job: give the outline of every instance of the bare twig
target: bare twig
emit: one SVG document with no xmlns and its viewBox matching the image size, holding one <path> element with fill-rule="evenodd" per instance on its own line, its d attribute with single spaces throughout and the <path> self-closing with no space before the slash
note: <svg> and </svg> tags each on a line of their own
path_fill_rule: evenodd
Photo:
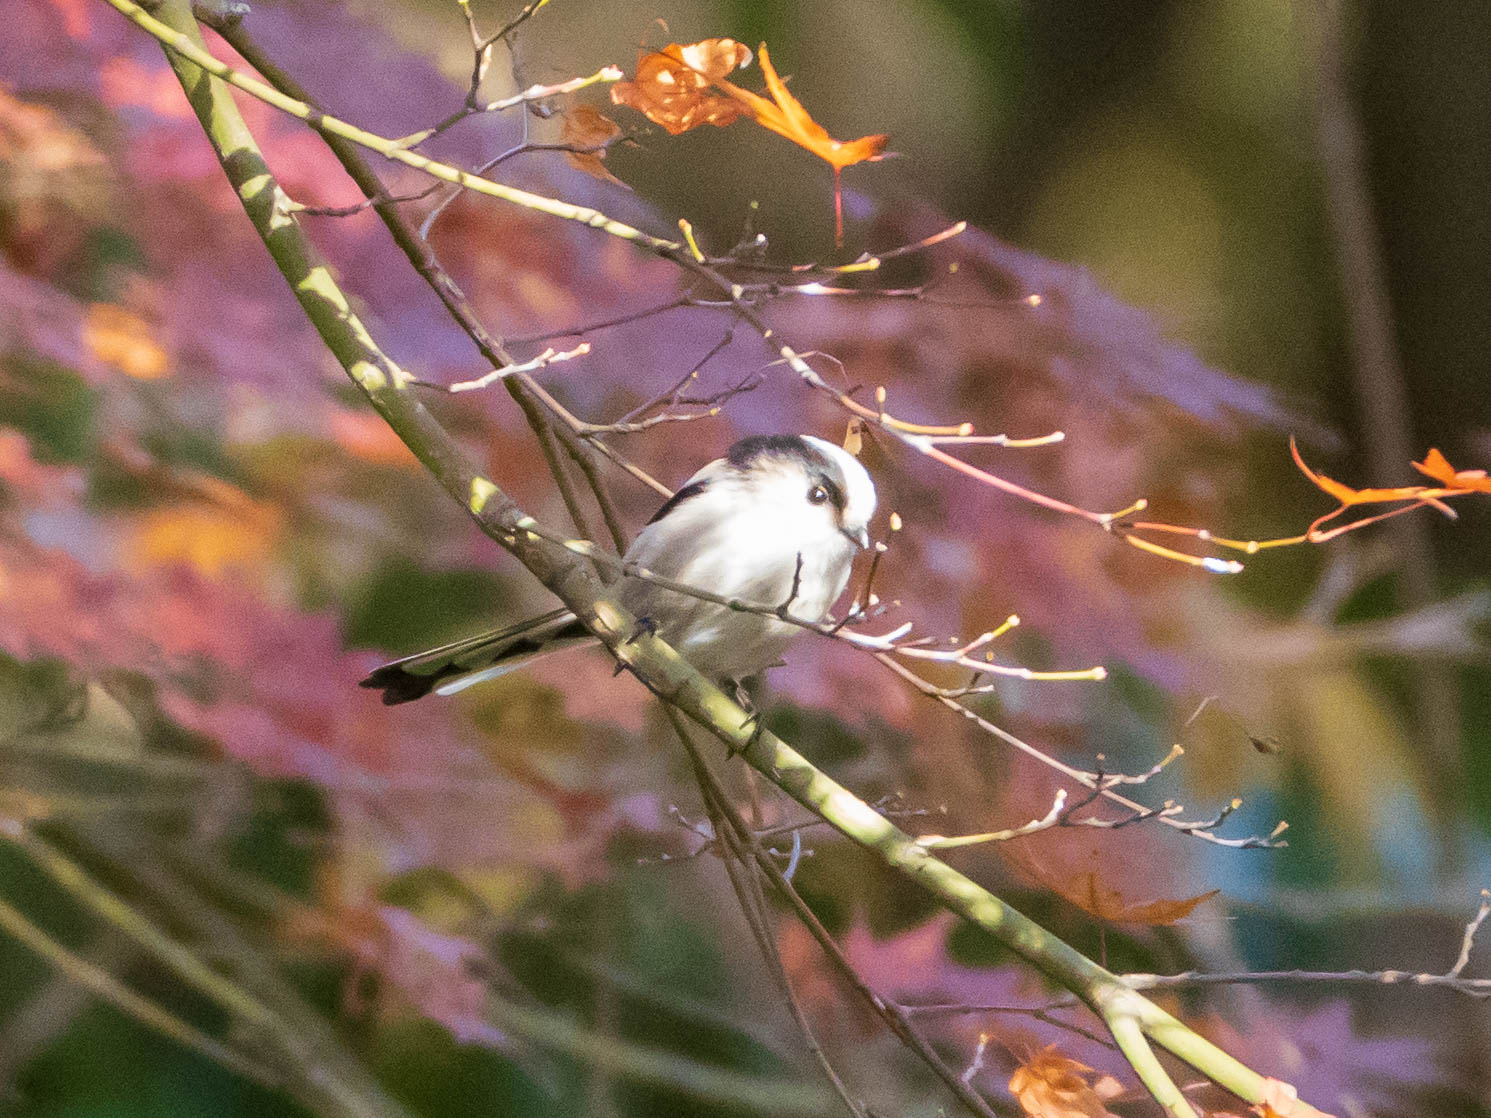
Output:
<svg viewBox="0 0 1491 1118">
<path fill-rule="evenodd" d="M 894 1035 L 925 1063 L 978 1118 L 996 1118 L 985 1100 L 959 1077 L 959 1073 L 945 1063 L 896 1004 L 880 997 L 866 984 L 813 911 L 744 823 L 691 739 L 679 733 L 694 762 L 702 786 L 713 799 L 723 821 L 733 826 L 743 849 L 754 861 L 759 870 L 771 880 L 850 988 L 884 1021 Z M 671 707 L 665 707 L 670 719 L 675 717 Z M 675 728 L 682 730 L 681 724 L 675 722 Z"/>
<path fill-rule="evenodd" d="M 273 1089 L 285 1086 L 280 1075 L 209 1036 L 130 989 L 106 971 L 74 953 L 47 934 L 0 897 L 0 927 L 47 961 L 62 975 L 127 1016 L 259 1085 Z"/>
<path fill-rule="evenodd" d="M 538 355 L 524 362 L 505 365 L 494 369 L 480 377 L 443 386 L 416 379 L 409 383 L 430 388 L 439 388 L 451 394 L 482 389 L 499 380 L 518 375 L 528 373 L 579 357 L 587 355 L 591 350 L 591 344 L 586 342 L 566 351 L 556 351 L 551 346 Z"/>
<path fill-rule="evenodd" d="M 428 244 L 415 234 L 395 206 L 375 203 L 375 210 L 416 272 L 431 286 L 455 322 L 494 368 L 514 363 L 502 342 L 492 335 L 479 320 L 458 284 L 437 261 Z M 605 521 L 614 546 L 619 551 L 625 548 L 626 538 L 612 500 L 592 454 L 595 448 L 580 441 L 573 430 L 561 427 L 553 431 L 583 473 Z M 308 104 L 312 103 L 307 91 L 275 64 L 236 20 L 212 25 L 269 83 L 290 97 Z M 356 184 L 369 197 L 385 195 L 381 182 L 370 168 L 357 146 L 348 140 L 323 132 L 323 139 Z M 522 373 L 502 382 L 536 432 L 550 427 L 532 392 L 536 382 Z"/>
<path fill-rule="evenodd" d="M 844 1106 L 856 1118 L 869 1118 L 864 1106 L 848 1088 L 823 1049 L 797 998 L 778 949 L 770 922 L 770 910 L 760 889 L 759 880 L 752 871 L 748 853 L 752 840 L 748 829 L 738 815 L 732 815 L 727 799 L 709 771 L 707 762 L 689 736 L 680 716 L 672 707 L 664 704 L 663 709 L 690 758 L 701 793 L 717 837 L 723 843 L 722 860 L 743 913 L 810 1053 Z"/>
</svg>

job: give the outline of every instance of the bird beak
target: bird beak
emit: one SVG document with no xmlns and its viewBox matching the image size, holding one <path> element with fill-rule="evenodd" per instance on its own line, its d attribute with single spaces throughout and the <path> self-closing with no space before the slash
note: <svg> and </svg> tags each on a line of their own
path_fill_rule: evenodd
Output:
<svg viewBox="0 0 1491 1118">
<path fill-rule="evenodd" d="M 847 529 L 841 529 L 842 534 L 855 543 L 860 550 L 868 549 L 870 545 L 870 539 L 866 528 L 861 528 L 856 531 L 851 531 Z"/>
</svg>

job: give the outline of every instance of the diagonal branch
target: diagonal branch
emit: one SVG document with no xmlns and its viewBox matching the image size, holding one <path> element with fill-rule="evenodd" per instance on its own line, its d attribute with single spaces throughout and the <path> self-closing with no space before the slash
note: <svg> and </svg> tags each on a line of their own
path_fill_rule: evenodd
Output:
<svg viewBox="0 0 1491 1118">
<path fill-rule="evenodd" d="M 817 768 L 784 741 L 749 719 L 745 711 L 616 603 L 585 559 L 527 529 L 539 527 L 494 481 L 477 472 L 450 435 L 410 392 L 413 377 L 380 348 L 324 264 L 314 253 L 225 86 L 184 55 L 219 66 L 204 50 L 187 0 L 164 0 L 159 9 L 163 24 L 128 0 L 107 1 L 168 46 L 170 62 L 251 221 L 322 340 L 376 409 L 455 500 L 460 500 L 483 530 L 519 560 L 581 620 L 642 683 L 741 756 L 785 792 L 997 940 L 1094 1009 L 1112 1029 L 1135 1030 L 1246 1100 L 1262 1099 L 1265 1079 L 1216 1047 L 1107 971 L 917 844 L 913 838 Z M 1299 1103 L 1299 1118 L 1319 1118 L 1315 1109 Z M 571 217 L 577 209 L 543 200 L 546 211 L 557 204 Z M 291 100 L 255 82 L 280 100 Z"/>
</svg>

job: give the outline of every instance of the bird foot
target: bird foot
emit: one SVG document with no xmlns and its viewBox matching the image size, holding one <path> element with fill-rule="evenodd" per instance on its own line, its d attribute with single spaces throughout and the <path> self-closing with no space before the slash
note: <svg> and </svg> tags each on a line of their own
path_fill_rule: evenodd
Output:
<svg viewBox="0 0 1491 1118">
<path fill-rule="evenodd" d="M 642 616 L 637 618 L 632 632 L 626 639 L 624 643 L 630 644 L 637 642 L 643 635 L 654 636 L 658 633 L 658 624 L 650 617 Z"/>
<path fill-rule="evenodd" d="M 636 619 L 635 625 L 630 635 L 623 640 L 622 644 L 627 645 L 634 644 L 644 635 L 655 636 L 658 630 L 657 623 L 649 617 L 644 616 Z M 613 677 L 619 675 L 625 669 L 626 664 L 618 662 L 613 672 Z"/>
<path fill-rule="evenodd" d="M 737 728 L 744 730 L 748 726 L 752 727 L 750 738 L 743 747 L 737 748 L 733 746 L 727 747 L 730 758 L 750 750 L 758 741 L 764 730 L 759 711 L 755 705 L 744 683 L 738 680 L 733 682 L 734 700 L 746 713 L 746 717 Z"/>
</svg>

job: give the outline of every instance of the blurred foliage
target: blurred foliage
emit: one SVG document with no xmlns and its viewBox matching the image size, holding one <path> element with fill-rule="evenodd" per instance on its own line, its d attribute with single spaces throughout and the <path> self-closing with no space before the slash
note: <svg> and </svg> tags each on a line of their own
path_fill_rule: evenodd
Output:
<svg viewBox="0 0 1491 1118">
<path fill-rule="evenodd" d="M 227 1038 L 281 1076 L 283 1055 L 38 867 L 14 838 L 37 834 L 320 1046 L 327 1073 L 376 1113 L 666 1115 L 830 1111 L 727 884 L 686 768 L 641 691 L 597 659 L 562 657 L 459 699 L 385 711 L 355 683 L 376 661 L 545 607 L 529 582 L 467 524 L 339 380 L 238 212 L 157 49 L 94 0 L 16 0 L 0 45 L 0 822 L 0 896 L 55 940 L 207 1035 Z M 766 42 L 794 93 L 834 136 L 887 131 L 899 158 L 845 170 L 849 253 L 909 241 L 963 216 L 1028 252 L 976 233 L 885 270 L 896 285 L 937 279 L 954 303 L 798 300 L 769 308 L 784 332 L 841 359 L 850 383 L 886 384 L 899 409 L 1020 434 L 1067 430 L 1063 448 L 977 462 L 1090 507 L 1118 508 L 1142 492 L 1157 515 L 1248 538 L 1297 531 L 1323 509 L 1283 449 L 1292 429 L 1331 476 L 1367 480 L 1373 458 L 1352 338 L 1316 123 L 1321 26 L 1310 5 L 1287 0 L 775 3 L 553 0 L 518 36 L 519 85 L 634 63 L 638 48 L 717 35 Z M 1446 968 L 1491 864 L 1491 672 L 1486 655 L 1487 506 L 1429 525 L 1422 567 L 1389 525 L 1318 548 L 1259 555 L 1230 583 L 1178 569 L 870 445 L 884 506 L 904 515 L 880 588 L 932 633 L 979 632 L 1017 611 L 1026 623 L 1000 654 L 1035 668 L 1105 662 L 1108 685 L 1006 686 L 977 709 L 1074 765 L 1142 771 L 1178 739 L 1188 754 L 1141 791 L 1201 818 L 1243 796 L 1229 834 L 1291 823 L 1287 850 L 1234 852 L 1150 828 L 1053 833 L 951 856 L 1060 935 L 1119 969 Z M 1487 269 L 1491 8 L 1438 1 L 1410 8 L 1373 1 L 1351 8 L 1343 44 L 1367 157 L 1413 447 L 1491 464 Z M 1175 1003 L 1248 1060 L 1343 1114 L 1463 1116 L 1488 1113 L 1485 1017 L 1440 991 L 1327 988 L 1187 993 Z M 1016 826 L 1049 810 L 1052 778 L 836 647 L 804 642 L 769 682 L 765 723 L 915 830 L 948 834 Z M 334 1113 L 312 1087 L 258 1085 L 88 996 L 8 935 L 0 935 L 0 1109 L 29 1116 Z M 628 137 L 606 159 L 632 196 L 535 152 L 509 163 L 514 183 L 587 203 L 666 234 L 685 215 L 709 247 L 735 243 L 751 204 L 776 261 L 833 254 L 831 184 L 823 164 L 760 129 L 664 134 L 616 111 Z M 441 0 L 258 3 L 245 26 L 337 113 L 395 136 L 431 124 L 458 104 L 471 60 L 459 11 Z M 1030 1003 L 1045 993 L 1014 961 L 822 829 L 805 829 L 797 886 L 874 989 L 907 1002 Z M 572 328 L 673 298 L 672 271 L 592 235 L 463 198 L 436 225 L 432 242 L 488 322 L 510 336 Z M 695 311 L 640 321 L 544 382 L 586 417 L 617 416 L 695 366 L 714 389 L 760 368 L 762 353 Z M 478 375 L 477 358 L 366 214 L 304 220 L 395 355 L 432 381 Z M 918 1065 L 848 999 L 784 908 L 777 936 L 793 986 L 845 1076 L 884 1113 L 929 1114 L 950 1105 Z M 843 417 L 771 376 L 720 418 L 619 445 L 673 484 L 740 433 L 798 428 L 836 437 Z M 562 525 L 566 514 L 519 415 L 496 396 L 433 404 L 535 516 Z M 966 1067 L 981 1030 L 999 1036 L 977 1085 L 997 1099 L 1022 1056 L 1056 1040 L 1094 1068 L 1124 1074 L 1114 1054 L 1026 1015 L 972 1014 L 928 1019 L 948 1060 Z M 356 201 L 315 137 L 259 105 L 244 106 L 287 190 L 309 206 Z M 1171 928 L 1093 918 L 1084 881 L 1135 907 L 1224 891 Z M 432 146 L 473 165 L 519 138 L 511 118 L 474 121 Z M 770 827 L 801 820 L 729 768 L 732 790 Z M 617 480 L 615 496 L 630 527 L 651 515 L 657 495 Z M 562 120 L 532 116 L 532 139 L 557 141 Z M 476 2 L 484 27 L 512 12 Z"/>
</svg>

